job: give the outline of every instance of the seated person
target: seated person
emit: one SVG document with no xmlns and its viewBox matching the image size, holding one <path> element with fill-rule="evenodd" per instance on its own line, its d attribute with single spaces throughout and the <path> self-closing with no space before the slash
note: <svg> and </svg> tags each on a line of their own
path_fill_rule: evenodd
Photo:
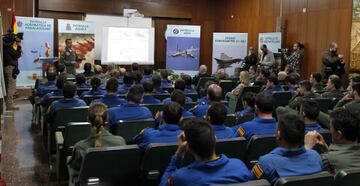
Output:
<svg viewBox="0 0 360 186">
<path fill-rule="evenodd" d="M 152 91 L 156 94 L 169 94 L 169 92 L 161 88 L 161 77 L 158 75 L 153 75 L 152 79 L 154 87 L 154 91 Z"/>
<path fill-rule="evenodd" d="M 269 94 L 273 94 L 275 92 L 285 91 L 284 90 L 278 83 L 278 81 L 277 77 L 273 76 L 270 76 L 267 80 L 266 87 L 267 88 L 263 91 Z"/>
<path fill-rule="evenodd" d="M 63 64 L 61 63 L 57 65 L 56 68 L 59 74 L 58 77 L 62 77 L 66 79 L 73 78 L 74 78 L 74 75 L 69 73 L 67 73 L 66 66 Z"/>
<path fill-rule="evenodd" d="M 244 109 L 241 111 L 236 112 L 236 116 L 239 117 L 243 116 L 241 115 L 254 114 L 254 113 L 255 102 L 256 94 L 252 92 L 246 92 L 242 97 L 242 101 Z"/>
<path fill-rule="evenodd" d="M 183 118 L 187 118 L 193 116 L 193 114 L 185 109 L 185 101 L 186 97 L 183 91 L 179 90 L 175 90 L 170 94 L 171 102 L 175 102 L 181 105 L 182 107 L 182 116 Z M 161 111 L 157 113 L 155 117 L 156 122 L 160 124 L 162 123 L 162 117 L 163 113 Z"/>
<path fill-rule="evenodd" d="M 359 140 L 359 119 L 354 115 L 350 113 L 347 109 L 342 108 L 336 110 L 331 113 L 330 118 L 330 130 L 332 137 L 332 144 L 328 147 L 323 137 L 316 131 L 312 132 L 308 132 L 305 137 L 305 148 L 310 149 L 316 145 L 320 145 L 325 153 L 321 155 L 324 165 L 324 169 L 334 174 L 338 172 L 343 169 L 352 168 L 360 168 L 360 146 L 358 142 Z"/>
<path fill-rule="evenodd" d="M 186 185 L 203 185 L 226 184 L 244 182 L 248 182 L 250 175 L 250 173 L 245 164 L 241 160 L 237 159 L 227 158 L 226 155 L 221 154 L 217 156 L 215 151 L 216 139 L 212 127 L 203 119 L 196 118 L 185 122 L 184 131 L 178 138 L 178 148 L 174 156 L 172 157 L 168 167 L 162 177 L 160 186 L 173 185 L 185 186 Z M 181 168 L 180 165 L 186 153 L 190 152 L 194 157 L 196 161 L 189 165 Z"/>
<path fill-rule="evenodd" d="M 143 83 L 148 80 L 152 80 L 152 77 L 151 76 L 153 72 L 153 70 L 151 66 L 145 66 L 144 69 L 144 77 L 143 75 L 141 82 L 139 83 Z"/>
<path fill-rule="evenodd" d="M 275 134 L 276 126 L 276 121 L 274 117 L 272 116 L 274 108 L 274 101 L 272 95 L 263 92 L 258 94 L 255 99 L 255 110 L 256 118 L 255 118 L 251 121 L 232 127 L 235 133 L 234 132 L 234 137 L 245 137 L 248 141 L 253 137 L 251 136 L 256 135 Z"/>
<path fill-rule="evenodd" d="M 341 79 L 336 75 L 331 75 L 328 80 L 326 87 L 326 88 L 328 92 L 323 93 L 322 96 L 324 98 L 338 99 L 339 101 L 343 96 L 343 94 L 341 90 L 342 84 Z"/>
<path fill-rule="evenodd" d="M 47 113 L 46 114 L 47 121 L 51 122 L 54 119 L 55 113 L 57 110 L 62 109 L 76 107 L 87 106 L 87 104 L 82 100 L 78 98 L 75 98 L 76 92 L 76 87 L 73 83 L 69 82 L 65 82 L 63 86 L 63 90 L 62 88 L 64 98 L 56 101 L 52 102 L 48 109 Z"/>
<path fill-rule="evenodd" d="M 315 92 L 317 91 L 321 91 L 323 90 L 323 86 L 322 88 L 321 84 L 322 77 L 321 73 L 315 72 L 316 73 L 312 73 L 310 76 L 309 80 L 312 85 L 311 91 Z"/>
<path fill-rule="evenodd" d="M 347 90 L 351 92 L 352 90 L 352 85 L 358 83 L 360 83 L 360 74 L 356 74 L 349 77 L 349 84 L 346 90 Z"/>
<path fill-rule="evenodd" d="M 100 102 L 105 104 L 109 108 L 115 107 L 126 104 L 127 102 L 126 100 L 118 97 L 117 94 L 118 87 L 118 83 L 117 79 L 113 78 L 110 78 L 107 82 L 106 87 L 106 91 L 107 93 L 101 98 L 93 101 L 92 103 L 98 103 Z"/>
<path fill-rule="evenodd" d="M 78 177 L 82 162 L 86 154 L 87 149 L 95 147 L 95 148 L 100 147 L 122 146 L 126 145 L 125 140 L 120 136 L 114 136 L 105 129 L 105 123 L 107 120 L 107 109 L 106 105 L 99 103 L 95 103 L 97 104 L 93 104 L 89 107 L 88 114 L 88 120 L 91 125 L 91 135 L 86 139 L 80 141 L 75 144 L 73 152 L 71 157 L 68 162 L 69 174 L 70 179 L 69 180 L 69 185 L 75 185 L 77 181 L 76 177 Z"/>
<path fill-rule="evenodd" d="M 185 86 L 185 81 L 181 79 L 177 79 L 179 80 L 176 80 L 174 88 L 174 90 L 180 90 L 184 92 L 185 88 L 186 84 Z M 166 104 L 171 102 L 171 98 L 167 98 L 163 100 L 162 103 Z M 186 103 L 192 103 L 193 101 L 190 97 L 186 97 Z"/>
<path fill-rule="evenodd" d="M 316 121 L 319 115 L 320 111 L 320 110 L 319 106 L 317 102 L 312 100 L 304 100 L 301 105 L 300 110 L 300 116 L 301 120 L 305 123 L 305 131 L 307 132 L 314 131 L 323 132 L 325 129 L 322 128 Z"/>
<path fill-rule="evenodd" d="M 210 122 L 216 137 L 216 139 L 228 139 L 233 137 L 233 131 L 230 127 L 226 127 L 224 124 L 225 121 L 227 117 L 227 109 L 225 105 L 224 104 L 215 102 L 208 108 L 206 117 L 208 122 Z"/>
<path fill-rule="evenodd" d="M 351 111 L 355 111 L 359 109 L 360 109 L 360 83 L 352 83 L 351 90 L 352 91 L 346 94 L 348 95 L 346 95 L 339 101 L 335 107 L 336 110 L 336 108 L 340 108 L 342 107 L 346 108 Z"/>
<path fill-rule="evenodd" d="M 279 146 L 269 153 L 259 158 L 259 162 L 253 167 L 252 172 L 252 178 L 262 179 L 263 178 L 267 179 L 273 185 L 280 177 L 310 175 L 321 172 L 323 168 L 323 164 L 321 160 L 320 156 L 316 151 L 312 150 L 306 150 L 304 146 L 305 126 L 298 116 L 290 114 L 286 114 L 279 118 L 278 125 L 276 131 L 276 141 Z"/>
<path fill-rule="evenodd" d="M 170 102 L 172 103 L 167 104 L 164 106 L 163 117 L 163 124 L 158 127 L 158 129 L 146 129 L 142 131 L 138 135 L 134 137 L 134 141 L 137 143 L 141 150 L 145 151 L 149 144 L 154 143 L 168 143 L 177 142 L 177 138 L 178 136 L 182 131 L 179 126 L 179 123 L 182 117 L 182 108 L 179 104 L 175 102 Z"/>
<path fill-rule="evenodd" d="M 92 70 L 92 68 L 91 63 L 85 63 L 83 68 L 84 70 L 83 75 L 86 77 L 90 77 L 95 75 L 95 74 Z"/>
<path fill-rule="evenodd" d="M 141 85 L 139 86 L 143 85 L 141 83 L 141 81 L 143 78 L 142 74 L 141 74 L 139 70 L 137 73 L 133 73 L 135 82 L 135 85 Z"/>
<path fill-rule="evenodd" d="M 45 95 L 44 91 L 47 89 L 54 89 L 58 88 L 56 86 L 56 77 L 57 75 L 55 71 L 47 71 L 46 74 L 47 82 L 42 83 L 41 82 L 38 86 L 36 90 L 36 95 L 40 97 L 44 96 Z"/>
<path fill-rule="evenodd" d="M 311 85 L 310 81 L 306 80 L 304 80 L 299 83 L 299 87 L 296 92 L 296 93 L 289 102 L 288 106 L 293 109 L 299 109 L 300 106 L 304 99 L 308 99 L 320 97 L 315 93 L 311 91 Z"/>
<path fill-rule="evenodd" d="M 229 79 L 229 75 L 227 74 L 224 68 L 219 68 L 216 72 L 214 76 L 215 76 L 215 77 L 218 81 L 223 80 Z"/>
<path fill-rule="evenodd" d="M 286 85 L 286 81 L 285 80 L 287 76 L 286 72 L 285 71 L 281 71 L 277 74 L 278 82 L 279 80 L 279 85 L 284 86 L 282 85 Z"/>
<path fill-rule="evenodd" d="M 208 87 L 207 92 L 206 100 L 203 102 L 198 103 L 195 107 L 189 110 L 189 111 L 193 113 L 194 116 L 203 118 L 206 114 L 208 108 L 212 103 L 216 102 L 220 102 L 222 98 L 222 90 L 220 86 L 216 84 L 213 84 Z"/>
<path fill-rule="evenodd" d="M 147 80 L 143 82 L 144 94 L 142 104 L 160 104 L 161 102 L 160 100 L 155 98 L 153 95 L 153 88 L 154 90 L 153 82 L 151 80 Z"/>
<path fill-rule="evenodd" d="M 248 71 L 244 71 L 240 72 L 240 84 L 234 89 L 229 93 L 227 95 L 228 97 L 230 93 L 231 94 L 237 97 L 241 97 L 242 95 L 242 94 L 244 87 L 246 87 L 251 86 L 250 77 Z"/>
<path fill-rule="evenodd" d="M 86 82 L 86 78 L 85 77 L 83 74 L 78 74 L 75 76 L 76 84 L 77 88 L 80 89 L 78 88 L 90 89 L 91 87 L 92 86 L 85 83 Z"/>
<path fill-rule="evenodd" d="M 206 77 L 211 77 L 207 72 L 207 66 L 205 65 L 201 65 L 199 68 L 199 72 L 196 74 L 192 80 L 192 84 L 196 86 L 198 86 L 198 84 L 201 78 Z"/>
<path fill-rule="evenodd" d="M 255 82 L 257 74 L 256 71 L 257 73 L 257 67 L 255 65 L 251 65 L 253 66 L 250 66 L 249 70 L 249 74 L 250 80 L 252 83 Z"/>
<path fill-rule="evenodd" d="M 145 107 L 141 107 L 139 104 L 142 102 L 143 96 L 144 91 L 142 87 L 138 85 L 135 85 L 128 90 L 130 91 L 126 94 L 126 98 L 128 102 L 128 103 L 119 107 L 110 108 L 108 111 L 109 113 L 109 123 L 110 127 L 115 127 L 115 126 L 119 120 L 136 120 L 147 119 L 152 118 L 152 114 L 150 110 L 149 109 Z"/>
<path fill-rule="evenodd" d="M 63 96 L 63 92 L 62 90 L 63 86 L 66 81 L 66 77 L 62 76 L 62 77 L 59 76 L 56 81 L 56 84 L 57 90 L 54 91 L 46 94 L 41 98 L 40 104 L 44 107 L 48 106 L 50 104 L 49 99 L 50 101 L 50 97 L 55 96 Z"/>
<path fill-rule="evenodd" d="M 161 81 L 161 85 L 162 89 L 164 87 L 173 87 L 173 86 L 172 82 L 168 79 L 169 72 L 165 69 L 161 69 L 160 71 L 160 75 L 162 80 Z"/>
<path fill-rule="evenodd" d="M 133 86 L 135 79 L 134 75 L 130 72 L 126 72 L 124 76 L 123 81 L 124 85 L 123 83 L 118 89 L 118 94 L 123 95 L 127 93 L 129 89 Z"/>
<path fill-rule="evenodd" d="M 253 84 L 253 86 L 258 86 L 262 87 L 266 85 L 267 83 L 268 78 L 269 78 L 271 73 L 270 72 L 270 71 L 265 69 L 261 69 L 259 74 L 256 78 Z"/>
<path fill-rule="evenodd" d="M 91 96 L 98 95 L 105 95 L 106 93 L 105 91 L 100 88 L 101 82 L 100 78 L 94 77 L 91 79 L 91 83 L 92 89 L 88 91 L 84 91 L 81 95 L 80 97 L 88 96 L 91 95 Z"/>
<path fill-rule="evenodd" d="M 287 75 L 285 79 L 286 83 L 287 87 L 288 85 L 288 90 L 286 91 L 293 93 L 291 94 L 295 94 L 297 90 L 298 86 L 297 85 L 298 79 L 301 79 L 296 75 L 298 74 L 289 74 L 291 75 Z"/>
<path fill-rule="evenodd" d="M 197 94 L 197 92 L 192 86 L 192 79 L 190 75 L 185 74 L 180 77 L 185 81 L 185 86 L 184 93 L 187 94 Z"/>
<path fill-rule="evenodd" d="M 126 73 L 126 69 L 124 68 L 120 68 L 118 72 L 119 72 L 117 79 L 118 79 L 119 84 L 123 84 L 124 82 L 124 77 Z"/>
<path fill-rule="evenodd" d="M 107 74 L 103 73 L 103 69 L 101 65 L 95 65 L 94 70 L 95 75 L 93 76 L 99 78 L 101 80 L 101 84 L 105 83 L 107 79 L 105 78 L 107 78 Z"/>
</svg>

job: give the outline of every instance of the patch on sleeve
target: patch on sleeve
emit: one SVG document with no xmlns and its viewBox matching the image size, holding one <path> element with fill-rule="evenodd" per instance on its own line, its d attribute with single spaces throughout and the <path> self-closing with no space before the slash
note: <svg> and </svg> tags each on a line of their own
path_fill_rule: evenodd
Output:
<svg viewBox="0 0 360 186">
<path fill-rule="evenodd" d="M 195 105 L 192 109 L 194 109 L 198 108 L 199 105 Z"/>
<path fill-rule="evenodd" d="M 245 130 L 241 127 L 237 130 L 237 134 L 241 137 L 243 137 L 245 134 Z"/>
<path fill-rule="evenodd" d="M 155 115 L 155 119 L 158 119 L 160 115 L 160 113 L 158 111 Z"/>
<path fill-rule="evenodd" d="M 257 164 L 253 166 L 252 171 L 255 175 L 257 178 L 258 179 L 262 178 L 263 174 L 263 171 L 259 164 L 257 162 Z"/>
</svg>

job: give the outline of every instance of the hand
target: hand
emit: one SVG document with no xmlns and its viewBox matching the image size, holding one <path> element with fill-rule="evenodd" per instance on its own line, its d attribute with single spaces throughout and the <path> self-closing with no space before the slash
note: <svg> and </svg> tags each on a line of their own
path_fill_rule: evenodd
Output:
<svg viewBox="0 0 360 186">
<path fill-rule="evenodd" d="M 321 136 L 320 134 L 315 131 L 310 131 L 312 132 L 308 132 L 305 136 L 304 142 L 305 144 L 305 148 L 308 149 L 312 149 L 319 141 L 319 135 Z"/>
<path fill-rule="evenodd" d="M 341 59 L 343 59 L 345 57 L 341 54 L 340 54 L 337 56 Z"/>
<path fill-rule="evenodd" d="M 183 133 L 181 133 L 178 137 L 178 148 L 176 152 L 176 156 L 181 159 L 183 159 L 188 150 L 188 144 L 186 140 L 185 134 Z"/>
</svg>

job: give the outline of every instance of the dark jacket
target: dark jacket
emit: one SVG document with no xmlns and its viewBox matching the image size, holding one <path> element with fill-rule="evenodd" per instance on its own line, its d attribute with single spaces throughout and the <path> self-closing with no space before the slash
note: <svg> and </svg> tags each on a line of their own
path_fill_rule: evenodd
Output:
<svg viewBox="0 0 360 186">
<path fill-rule="evenodd" d="M 252 66 L 256 66 L 258 62 L 257 56 L 254 54 L 253 54 L 246 56 L 244 59 L 244 61 L 245 65 L 243 69 L 246 70 L 250 70 L 248 69 Z"/>
<path fill-rule="evenodd" d="M 18 46 L 16 50 L 11 45 L 9 46 L 4 46 L 3 51 L 4 66 L 9 66 L 9 65 L 17 67 L 18 65 L 18 60 L 21 56 L 22 51 L 21 46 Z"/>
</svg>

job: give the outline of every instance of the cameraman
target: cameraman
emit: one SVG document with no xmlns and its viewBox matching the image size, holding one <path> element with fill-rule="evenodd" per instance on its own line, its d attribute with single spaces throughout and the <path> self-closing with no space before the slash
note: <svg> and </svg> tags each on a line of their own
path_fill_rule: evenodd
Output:
<svg viewBox="0 0 360 186">
<path fill-rule="evenodd" d="M 330 45 L 330 49 L 327 51 L 323 53 L 322 59 L 322 63 L 324 67 L 323 71 L 325 76 L 325 79 L 328 79 L 329 76 L 333 74 L 334 74 L 338 75 L 341 79 L 341 74 L 342 76 L 345 72 L 345 68 L 344 70 L 345 63 L 343 59 L 343 55 L 337 53 L 338 49 L 338 47 L 337 43 L 333 42 Z"/>
<path fill-rule="evenodd" d="M 290 53 L 289 49 L 282 49 L 282 53 L 284 54 L 284 57 L 286 61 L 286 65 L 288 65 L 292 66 L 294 70 L 298 73 L 299 73 L 300 69 L 301 62 L 302 58 L 302 49 L 305 47 L 299 42 L 298 42 L 293 45 L 293 51 L 294 52 Z"/>
<path fill-rule="evenodd" d="M 18 60 L 21 56 L 22 52 L 22 44 L 21 42 L 23 34 L 21 33 L 16 34 L 10 33 L 3 37 L 3 43 L 4 75 L 5 81 L 7 94 L 6 99 L 6 106 L 7 110 L 17 110 L 20 108 L 15 105 L 14 100 L 14 96 L 16 89 L 16 79 L 18 74 L 20 73 L 18 67 Z"/>
</svg>

